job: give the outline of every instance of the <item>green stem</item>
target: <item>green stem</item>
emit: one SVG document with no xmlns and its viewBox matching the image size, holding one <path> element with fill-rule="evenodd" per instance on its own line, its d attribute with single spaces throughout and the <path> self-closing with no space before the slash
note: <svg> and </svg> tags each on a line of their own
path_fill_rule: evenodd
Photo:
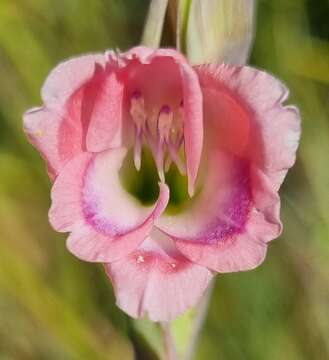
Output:
<svg viewBox="0 0 329 360">
<path fill-rule="evenodd" d="M 178 356 L 176 347 L 171 328 L 171 323 L 169 322 L 162 322 L 160 324 L 162 332 L 164 345 L 165 353 L 165 360 L 178 360 Z"/>
<path fill-rule="evenodd" d="M 162 341 L 164 345 L 164 355 L 163 359 L 168 360 L 192 360 L 195 354 L 198 343 L 203 327 L 205 319 L 206 318 L 214 284 L 214 281 L 212 281 L 199 303 L 196 307 L 172 322 L 166 322 L 160 323 L 161 334 L 162 336 Z"/>
<path fill-rule="evenodd" d="M 207 315 L 211 297 L 213 290 L 215 281 L 212 280 L 201 301 L 198 306 L 196 316 L 194 320 L 193 328 L 192 332 L 186 352 L 184 360 L 192 360 L 196 350 L 201 333 L 205 319 Z"/>
<path fill-rule="evenodd" d="M 152 0 L 149 9 L 148 13 L 144 27 L 143 35 L 141 40 L 141 44 L 150 47 L 154 48 L 158 48 L 160 44 L 164 22 L 165 16 L 167 9 L 168 4 L 168 0 Z"/>
<path fill-rule="evenodd" d="M 176 46 L 178 50 L 184 53 L 186 52 L 186 37 L 188 22 L 190 6 L 191 6 L 191 0 L 177 0 L 177 15 L 176 36 Z"/>
</svg>

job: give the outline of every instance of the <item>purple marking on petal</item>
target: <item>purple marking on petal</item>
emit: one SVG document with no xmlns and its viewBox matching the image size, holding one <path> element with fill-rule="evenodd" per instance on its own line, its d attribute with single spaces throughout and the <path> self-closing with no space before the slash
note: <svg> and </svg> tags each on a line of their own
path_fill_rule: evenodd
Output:
<svg viewBox="0 0 329 360">
<path fill-rule="evenodd" d="M 93 161 L 92 160 L 86 170 L 84 177 L 82 195 L 82 208 L 85 221 L 97 231 L 103 234 L 111 237 L 123 235 L 131 230 L 130 228 L 126 228 L 113 223 L 111 219 L 101 214 L 101 202 L 99 196 L 93 188 L 91 184 L 90 176 L 91 175 L 87 174 L 92 172 Z"/>
<path fill-rule="evenodd" d="M 207 228 L 197 235 L 192 241 L 211 245 L 225 242 L 244 231 L 252 203 L 252 197 L 248 166 L 244 163 L 237 175 L 237 182 L 234 186 L 235 190 L 225 206 L 225 210 L 221 212 L 221 216 L 219 216 L 214 219 L 208 224 Z"/>
<path fill-rule="evenodd" d="M 225 216 L 227 220 L 224 220 L 219 218 L 215 219 L 204 234 L 204 241 L 210 244 L 216 243 L 224 241 L 233 236 L 243 232 L 247 219 L 250 207 L 251 201 L 250 196 L 250 192 L 246 189 L 240 189 L 240 191 L 236 193 L 233 199 L 231 200 L 232 202 L 229 206 L 225 211 Z"/>
<path fill-rule="evenodd" d="M 99 211 L 99 205 L 96 197 L 91 194 L 84 196 L 83 207 L 83 212 L 85 221 L 99 232 L 111 236 L 117 236 L 122 234 L 122 229 L 118 229 L 117 225 L 113 224 L 110 220 L 102 216 Z"/>
</svg>

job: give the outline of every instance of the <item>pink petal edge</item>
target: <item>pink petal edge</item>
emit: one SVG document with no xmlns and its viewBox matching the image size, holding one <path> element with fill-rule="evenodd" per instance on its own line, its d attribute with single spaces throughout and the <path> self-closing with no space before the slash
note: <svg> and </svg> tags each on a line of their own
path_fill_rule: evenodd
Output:
<svg viewBox="0 0 329 360">
<path fill-rule="evenodd" d="M 150 320 L 155 321 L 171 321 L 191 307 L 196 305 L 209 284 L 212 277 L 211 272 L 206 268 L 190 262 L 175 250 L 171 239 L 159 231 L 154 229 L 144 243 L 135 251 L 126 257 L 104 265 L 106 272 L 112 281 L 117 301 L 117 305 L 131 316 L 137 318 L 147 315 Z"/>
</svg>

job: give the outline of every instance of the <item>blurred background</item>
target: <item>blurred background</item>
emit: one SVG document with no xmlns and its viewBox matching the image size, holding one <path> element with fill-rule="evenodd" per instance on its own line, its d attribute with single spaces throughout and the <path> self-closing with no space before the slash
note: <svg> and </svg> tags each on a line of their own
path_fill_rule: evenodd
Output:
<svg viewBox="0 0 329 360">
<path fill-rule="evenodd" d="M 22 131 L 22 113 L 28 108 L 40 104 L 39 90 L 47 74 L 54 65 L 65 58 L 86 52 L 102 51 L 107 48 L 125 49 L 139 42 L 149 1 L 135 0 L 0 0 L 0 359 L 133 359 L 136 351 L 140 359 L 157 359 L 150 349 L 146 353 L 144 339 L 137 330 L 138 326 L 116 307 L 111 286 L 101 267 L 79 261 L 65 250 L 65 235 L 56 234 L 49 226 L 47 216 L 50 185 L 43 162 L 36 151 L 28 143 Z M 253 271 L 218 277 L 195 359 L 271 360 L 329 359 L 329 78 L 329 0 L 258 0 L 256 39 L 251 57 L 251 63 L 272 73 L 284 80 L 291 90 L 290 102 L 300 106 L 303 122 L 303 135 L 296 165 L 290 172 L 282 188 L 282 216 L 285 227 L 283 235 L 271 244 L 265 264 Z M 169 42 L 172 34 L 168 31 L 164 41 Z"/>
</svg>

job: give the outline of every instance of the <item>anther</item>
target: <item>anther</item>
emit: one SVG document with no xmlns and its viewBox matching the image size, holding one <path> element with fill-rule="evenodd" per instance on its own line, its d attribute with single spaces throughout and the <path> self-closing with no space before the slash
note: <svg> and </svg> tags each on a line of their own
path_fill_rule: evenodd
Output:
<svg viewBox="0 0 329 360">
<path fill-rule="evenodd" d="M 173 117 L 173 113 L 171 109 L 168 105 L 164 105 L 161 109 L 159 114 L 157 127 L 159 139 L 160 141 L 168 143 L 172 127 Z"/>
<path fill-rule="evenodd" d="M 138 129 L 143 129 L 145 125 L 146 118 L 146 114 L 145 109 L 144 100 L 140 92 L 138 91 L 134 91 L 131 97 L 130 114 L 135 124 Z"/>
</svg>

